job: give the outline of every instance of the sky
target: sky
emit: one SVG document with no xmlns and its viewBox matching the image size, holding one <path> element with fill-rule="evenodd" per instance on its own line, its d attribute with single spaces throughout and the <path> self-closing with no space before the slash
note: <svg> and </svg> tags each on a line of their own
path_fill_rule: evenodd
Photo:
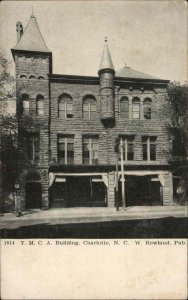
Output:
<svg viewBox="0 0 188 300">
<path fill-rule="evenodd" d="M 0 44 L 1 50 L 11 61 L 12 59 L 10 48 L 15 46 L 16 42 L 16 22 L 21 21 L 25 29 L 32 12 L 32 6 L 41 32 L 48 48 L 53 52 L 53 74 L 91 75 L 96 76 L 100 62 L 104 43 L 104 37 L 108 36 L 108 44 L 115 69 L 117 71 L 126 65 L 140 71 L 154 76 L 159 78 L 179 81 L 183 83 L 187 78 L 187 2 L 182 0 L 158 1 L 123 1 L 2 1 L 0 4 Z M 14 62 L 11 65 L 11 72 L 14 73 Z"/>
</svg>

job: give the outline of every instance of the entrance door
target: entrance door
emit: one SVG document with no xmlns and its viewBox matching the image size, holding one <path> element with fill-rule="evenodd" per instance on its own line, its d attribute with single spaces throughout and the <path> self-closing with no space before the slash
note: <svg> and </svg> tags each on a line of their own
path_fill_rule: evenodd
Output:
<svg viewBox="0 0 188 300">
<path fill-rule="evenodd" d="M 160 200 L 160 183 L 156 181 L 151 181 L 152 176 L 126 176 L 125 179 L 125 196 L 126 206 L 144 206 L 161 205 Z M 122 204 L 121 187 L 121 182 L 119 182 L 119 199 L 120 205 Z"/>
<path fill-rule="evenodd" d="M 51 188 L 50 195 L 50 208 L 55 208 L 66 207 L 66 182 L 60 182 L 56 183 L 56 181 Z"/>
<path fill-rule="evenodd" d="M 70 176 L 72 177 L 67 177 L 66 182 L 66 207 L 102 207 L 107 205 L 106 200 L 106 188 L 103 182 L 98 182 L 92 181 L 92 177 L 88 176 L 77 177 Z"/>
<path fill-rule="evenodd" d="M 26 209 L 41 208 L 42 208 L 42 190 L 41 183 L 36 182 L 26 183 Z"/>
<path fill-rule="evenodd" d="M 82 177 L 74 177 L 70 176 L 72 177 L 67 177 L 67 207 L 82 207 L 87 206 L 87 202 L 91 200 L 91 180 L 88 176 Z"/>
</svg>

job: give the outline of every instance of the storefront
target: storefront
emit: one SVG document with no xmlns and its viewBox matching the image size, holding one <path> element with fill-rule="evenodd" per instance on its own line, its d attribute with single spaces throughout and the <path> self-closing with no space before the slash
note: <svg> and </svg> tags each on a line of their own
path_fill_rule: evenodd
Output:
<svg viewBox="0 0 188 300">
<path fill-rule="evenodd" d="M 105 174 L 64 174 L 57 173 L 59 174 L 53 174 L 54 178 L 53 182 L 50 188 L 50 208 L 65 207 L 103 207 L 107 206 L 107 187 L 105 184 Z"/>
</svg>

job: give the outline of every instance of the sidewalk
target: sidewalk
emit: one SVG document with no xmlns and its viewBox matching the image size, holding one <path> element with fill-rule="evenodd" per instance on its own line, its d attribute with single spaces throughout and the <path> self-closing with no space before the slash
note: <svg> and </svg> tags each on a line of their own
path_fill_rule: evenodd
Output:
<svg viewBox="0 0 188 300">
<path fill-rule="evenodd" d="M 128 207 L 124 209 L 120 208 L 120 210 L 116 212 L 116 208 L 63 208 L 44 210 L 35 209 L 22 212 L 22 214 L 20 217 L 16 217 L 14 213 L 7 213 L 0 217 L 0 229 L 10 229 L 17 228 L 21 226 L 27 226 L 46 223 L 49 225 L 59 224 L 82 223 L 89 223 L 102 222 L 117 221 L 128 220 L 151 219 L 172 217 L 177 218 L 186 218 L 188 215 L 188 206 L 135 206 L 133 207 Z"/>
</svg>

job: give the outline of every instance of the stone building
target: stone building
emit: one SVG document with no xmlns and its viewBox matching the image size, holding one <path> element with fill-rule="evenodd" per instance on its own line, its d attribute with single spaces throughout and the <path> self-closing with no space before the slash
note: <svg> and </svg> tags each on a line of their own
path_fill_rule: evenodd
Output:
<svg viewBox="0 0 188 300">
<path fill-rule="evenodd" d="M 169 81 L 156 78 L 133 69 L 127 66 L 116 72 L 114 68 L 106 39 L 97 76 L 81 76 L 75 75 L 53 74 L 52 69 L 52 53 L 47 47 L 39 29 L 35 16 L 31 15 L 30 19 L 24 31 L 21 23 L 17 22 L 17 45 L 11 49 L 15 61 L 17 92 L 17 112 L 19 135 L 19 146 L 23 154 L 18 168 L 19 178 L 19 189 L 18 193 L 22 209 L 37 208 L 46 209 L 54 207 L 104 206 L 115 207 L 115 175 L 116 165 L 115 140 L 119 139 L 123 150 L 125 199 L 127 206 L 138 205 L 171 205 L 173 200 L 172 190 L 172 175 L 168 161 L 168 139 L 164 121 L 160 113 L 166 100 L 166 88 Z M 121 192 L 122 179 L 119 159 L 119 188 Z M 121 206 L 121 195 L 119 191 L 119 202 Z"/>
</svg>

